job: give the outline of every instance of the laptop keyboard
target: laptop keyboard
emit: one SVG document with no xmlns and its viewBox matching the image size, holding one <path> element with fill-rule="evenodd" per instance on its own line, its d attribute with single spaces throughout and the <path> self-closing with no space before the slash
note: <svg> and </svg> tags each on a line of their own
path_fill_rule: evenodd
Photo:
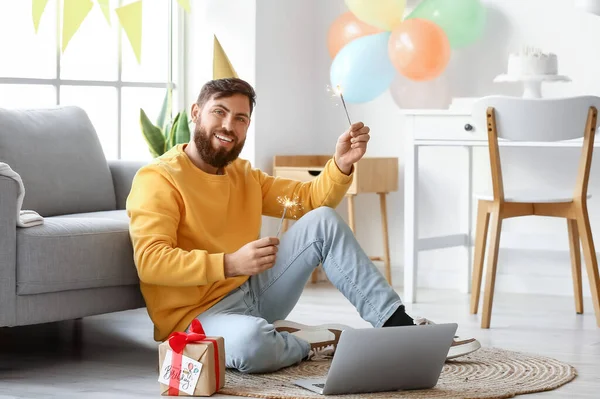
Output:
<svg viewBox="0 0 600 399">
<path fill-rule="evenodd" d="M 325 384 L 321 383 L 316 383 L 318 384 L 313 384 L 313 386 L 320 388 L 324 388 Z"/>
</svg>

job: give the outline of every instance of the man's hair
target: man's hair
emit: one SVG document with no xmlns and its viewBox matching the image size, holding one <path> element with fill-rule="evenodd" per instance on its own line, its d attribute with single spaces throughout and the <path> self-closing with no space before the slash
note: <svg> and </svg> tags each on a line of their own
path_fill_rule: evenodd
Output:
<svg viewBox="0 0 600 399">
<path fill-rule="evenodd" d="M 244 80 L 237 78 L 226 78 L 224 79 L 212 80 L 206 83 L 202 88 L 197 100 L 197 104 L 201 107 L 212 98 L 217 99 L 225 97 L 230 97 L 236 94 L 241 94 L 247 96 L 249 100 L 250 110 L 251 115 L 256 102 L 256 95 L 252 86 Z"/>
</svg>

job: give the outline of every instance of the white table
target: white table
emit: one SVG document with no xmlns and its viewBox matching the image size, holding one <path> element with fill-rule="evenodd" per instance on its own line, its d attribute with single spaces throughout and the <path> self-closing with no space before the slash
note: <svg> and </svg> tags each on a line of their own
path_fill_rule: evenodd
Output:
<svg viewBox="0 0 600 399">
<path fill-rule="evenodd" d="M 472 262 L 473 222 L 473 147 L 487 147 L 487 135 L 485 131 L 478 131 L 472 123 L 470 111 L 434 110 L 405 110 L 405 145 L 404 192 L 405 197 L 404 220 L 404 289 L 403 302 L 414 304 L 417 300 L 416 290 L 418 266 L 418 255 L 420 251 L 454 247 L 465 247 L 467 263 L 462 270 L 459 289 L 466 294 L 470 292 Z M 465 174 L 469 195 L 462 211 L 467 215 L 468 231 L 451 235 L 420 239 L 418 232 L 418 217 L 419 151 L 420 147 L 464 147 L 469 169 Z M 512 142 L 500 141 L 499 146 L 571 148 L 581 147 L 582 140 L 559 142 Z M 600 147 L 600 140 L 596 140 L 594 147 Z"/>
</svg>

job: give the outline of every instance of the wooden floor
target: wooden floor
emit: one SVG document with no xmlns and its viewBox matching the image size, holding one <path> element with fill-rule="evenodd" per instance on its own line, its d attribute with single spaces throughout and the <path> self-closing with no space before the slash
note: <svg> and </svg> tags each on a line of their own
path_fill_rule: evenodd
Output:
<svg viewBox="0 0 600 399">
<path fill-rule="evenodd" d="M 80 334 L 74 334 L 75 322 L 56 323 L 42 326 L 0 329 L 0 398 L 145 398 L 160 397 L 156 371 L 157 361 L 157 345 L 152 338 L 152 326 L 144 309 L 87 318 L 80 323 Z M 577 368 L 578 376 L 574 381 L 557 390 L 525 397 L 586 398 L 598 398 L 600 390 L 600 329 L 596 327 L 590 300 L 585 301 L 585 315 L 575 315 L 572 297 L 543 297 L 497 293 L 490 330 L 480 330 L 478 318 L 468 314 L 469 296 L 452 291 L 419 291 L 420 304 L 406 306 L 409 314 L 427 317 L 437 322 L 459 322 L 459 335 L 471 335 L 479 339 L 483 346 L 491 346 L 549 356 L 571 364 Z M 356 327 L 368 327 L 342 295 L 326 283 L 308 287 L 300 302 L 289 318 L 304 323 L 340 322 Z"/>
</svg>

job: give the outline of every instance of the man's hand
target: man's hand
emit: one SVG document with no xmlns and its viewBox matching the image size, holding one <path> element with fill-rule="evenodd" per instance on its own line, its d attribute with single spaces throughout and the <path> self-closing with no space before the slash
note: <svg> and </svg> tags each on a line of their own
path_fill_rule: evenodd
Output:
<svg viewBox="0 0 600 399">
<path fill-rule="evenodd" d="M 370 139 L 370 128 L 361 122 L 358 122 L 351 125 L 349 129 L 338 138 L 334 159 L 338 167 L 344 174 L 349 175 L 353 164 L 359 161 L 364 155 L 366 153 L 367 143 Z"/>
<path fill-rule="evenodd" d="M 278 250 L 277 245 L 279 245 L 279 239 L 275 237 L 266 237 L 261 239 L 248 243 L 232 254 L 225 254 L 224 259 L 224 267 L 225 277 L 233 277 L 243 275 L 251 276 L 262 272 L 271 268 L 275 264 L 276 254 Z"/>
</svg>

